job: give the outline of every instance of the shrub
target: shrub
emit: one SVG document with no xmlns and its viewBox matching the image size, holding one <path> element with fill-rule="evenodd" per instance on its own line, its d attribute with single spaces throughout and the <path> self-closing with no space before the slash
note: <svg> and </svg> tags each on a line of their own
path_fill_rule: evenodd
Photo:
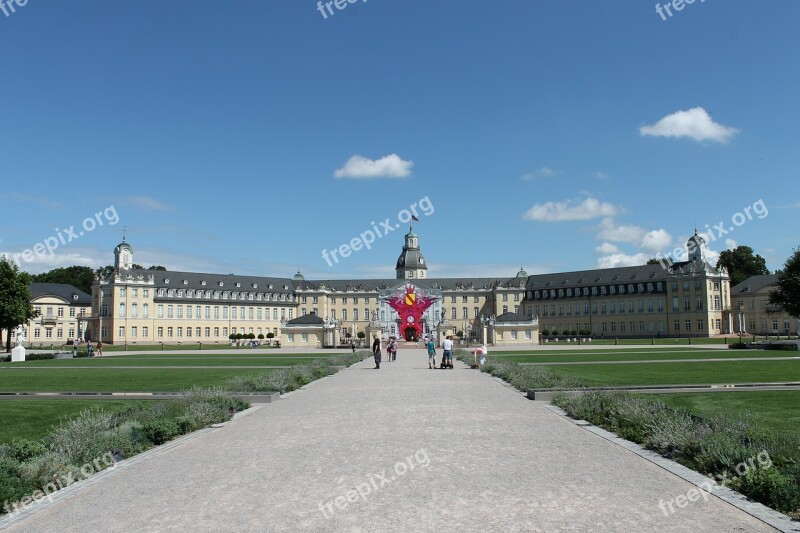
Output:
<svg viewBox="0 0 800 533">
<path fill-rule="evenodd" d="M 542 329 L 541 331 L 541 335 L 545 337 L 549 336 L 550 334 L 550 330 L 546 329 Z"/>
<path fill-rule="evenodd" d="M 791 476 L 783 474 L 775 468 L 757 467 L 749 470 L 745 475 L 733 479 L 731 487 L 757 501 L 785 513 L 796 512 L 800 507 L 800 485 Z"/>
<path fill-rule="evenodd" d="M 103 436 L 114 427 L 112 416 L 107 412 L 87 409 L 79 413 L 74 419 L 62 421 L 61 425 L 52 432 L 49 437 L 51 450 L 62 456 L 70 464 L 82 465 L 91 461 L 111 449 L 106 443 Z"/>
<path fill-rule="evenodd" d="M 0 456 L 0 502 L 16 502 L 27 494 L 36 488 L 26 485 L 22 478 L 21 471 L 22 466 L 18 461 L 10 457 Z M 0 509 L 0 514 L 5 512 L 4 505 Z"/>
<path fill-rule="evenodd" d="M 24 462 L 29 460 L 36 456 L 44 454 L 48 449 L 42 443 L 19 438 L 14 438 L 11 442 L 0 446 L 0 455 L 4 455 L 12 458 L 20 462 Z"/>
<path fill-rule="evenodd" d="M 741 342 L 736 342 L 728 345 L 729 350 L 730 349 L 747 349 L 747 345 L 745 343 Z"/>
<path fill-rule="evenodd" d="M 79 468 L 66 463 L 64 459 L 60 454 L 53 452 L 46 452 L 23 464 L 20 470 L 20 478 L 24 485 L 31 488 L 31 490 L 44 489 L 48 484 L 53 483 L 57 486 L 60 485 L 59 479 L 70 479 L 70 472 L 79 473 Z"/>
<path fill-rule="evenodd" d="M 177 422 L 174 419 L 161 418 L 149 421 L 143 425 L 144 432 L 150 442 L 157 445 L 162 444 L 174 438 L 180 434 L 181 430 Z"/>
</svg>

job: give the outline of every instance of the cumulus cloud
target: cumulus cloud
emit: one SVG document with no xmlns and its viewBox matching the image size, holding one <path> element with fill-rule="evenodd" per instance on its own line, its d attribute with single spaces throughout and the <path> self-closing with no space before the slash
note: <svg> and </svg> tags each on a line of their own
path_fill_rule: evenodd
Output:
<svg viewBox="0 0 800 533">
<path fill-rule="evenodd" d="M 686 137 L 702 142 L 708 140 L 723 143 L 727 142 L 741 130 L 736 128 L 724 126 L 713 121 L 710 115 L 701 106 L 684 111 L 678 111 L 659 120 L 656 124 L 640 127 L 640 134 L 644 136 L 669 137 L 677 138 Z"/>
<path fill-rule="evenodd" d="M 402 178 L 410 175 L 413 165 L 413 161 L 405 161 L 395 154 L 390 154 L 374 161 L 360 155 L 355 155 L 348 160 L 343 166 L 335 171 L 334 176 L 337 178 L 354 178 L 358 179 L 377 178 Z"/>
<path fill-rule="evenodd" d="M 521 179 L 528 181 L 535 180 L 541 178 L 548 178 L 556 176 L 559 172 L 549 167 L 544 166 L 534 171 L 522 175 Z"/>
<path fill-rule="evenodd" d="M 604 172 L 600 171 L 596 171 L 598 172 L 595 172 L 594 177 L 600 180 L 607 180 L 608 178 L 608 174 Z"/>
<path fill-rule="evenodd" d="M 601 217 L 608 217 L 616 215 L 622 212 L 620 208 L 612 204 L 606 202 L 602 202 L 595 198 L 585 198 L 582 202 L 574 203 L 571 199 L 564 202 L 548 202 L 540 204 L 536 204 L 523 214 L 524 219 L 537 221 L 552 222 L 586 220 Z"/>
<path fill-rule="evenodd" d="M 638 244 L 642 248 L 653 253 L 662 252 L 672 243 L 672 237 L 665 229 L 658 229 L 646 233 Z"/>
<path fill-rule="evenodd" d="M 625 242 L 634 243 L 642 240 L 647 231 L 643 228 L 633 225 L 618 224 L 613 218 L 607 217 L 602 220 L 598 231 L 597 238 L 601 240 L 620 242 Z"/>
<path fill-rule="evenodd" d="M 738 242 L 733 239 L 729 238 L 725 240 L 726 248 L 726 249 L 731 250 L 735 249 L 736 248 L 738 244 L 736 243 Z"/>
<path fill-rule="evenodd" d="M 621 253 L 620 252 L 619 248 L 615 245 L 608 242 L 604 242 L 595 248 L 595 253 L 602 255 L 609 255 Z"/>
<path fill-rule="evenodd" d="M 622 253 L 617 253 L 598 258 L 596 263 L 598 268 L 608 268 L 634 266 L 645 265 L 650 258 L 647 254 L 641 253 L 630 255 Z"/>
</svg>

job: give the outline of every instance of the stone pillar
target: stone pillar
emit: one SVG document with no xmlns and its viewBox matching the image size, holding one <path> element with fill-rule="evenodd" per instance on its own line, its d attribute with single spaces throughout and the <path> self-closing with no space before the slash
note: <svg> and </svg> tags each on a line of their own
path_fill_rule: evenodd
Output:
<svg viewBox="0 0 800 533">
<path fill-rule="evenodd" d="M 12 349 L 11 354 L 11 362 L 26 362 L 26 350 L 23 345 L 18 345 Z"/>
</svg>

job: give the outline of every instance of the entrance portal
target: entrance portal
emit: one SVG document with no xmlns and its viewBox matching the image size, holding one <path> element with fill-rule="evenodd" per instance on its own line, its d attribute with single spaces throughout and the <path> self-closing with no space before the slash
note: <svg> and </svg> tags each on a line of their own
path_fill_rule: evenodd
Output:
<svg viewBox="0 0 800 533">
<path fill-rule="evenodd" d="M 404 336 L 407 341 L 415 341 L 417 337 L 417 332 L 416 328 L 412 327 L 407 327 L 404 332 Z"/>
</svg>

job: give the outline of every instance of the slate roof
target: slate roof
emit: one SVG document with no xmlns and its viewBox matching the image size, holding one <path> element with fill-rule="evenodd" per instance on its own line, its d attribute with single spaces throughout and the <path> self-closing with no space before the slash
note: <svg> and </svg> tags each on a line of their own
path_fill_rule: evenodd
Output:
<svg viewBox="0 0 800 533">
<path fill-rule="evenodd" d="M 186 289 L 220 291 L 284 293 L 289 294 L 294 292 L 294 281 L 290 278 L 279 278 L 244 275 L 203 273 L 172 271 L 138 270 L 129 271 L 135 277 L 142 275 L 146 279 L 153 275 L 156 288 Z"/>
<path fill-rule="evenodd" d="M 324 325 L 324 320 L 320 317 L 312 313 L 313 314 L 304 315 L 288 321 L 286 324 L 290 326 L 315 325 Z"/>
<path fill-rule="evenodd" d="M 496 317 L 495 322 L 498 323 L 521 322 L 529 322 L 532 320 L 527 317 L 517 313 L 511 312 L 506 312 Z"/>
<path fill-rule="evenodd" d="M 32 299 L 48 296 L 54 296 L 59 297 L 67 301 L 72 305 L 87 306 L 91 305 L 91 296 L 70 284 L 46 283 L 31 283 L 30 287 Z"/>
<path fill-rule="evenodd" d="M 778 276 L 771 274 L 769 275 L 760 275 L 752 276 L 731 288 L 731 296 L 752 294 L 765 288 L 774 285 L 778 283 Z"/>
<path fill-rule="evenodd" d="M 401 286 L 408 283 L 425 288 L 430 288 L 444 290 L 452 290 L 461 289 L 472 290 L 491 289 L 497 286 L 524 286 L 524 279 L 518 278 L 429 278 L 417 280 L 407 280 L 393 278 L 389 279 L 332 280 L 319 280 L 296 282 L 295 286 L 299 289 L 312 291 L 319 290 L 322 286 L 337 291 L 361 290 L 367 292 L 376 292 L 380 290 Z"/>
</svg>

